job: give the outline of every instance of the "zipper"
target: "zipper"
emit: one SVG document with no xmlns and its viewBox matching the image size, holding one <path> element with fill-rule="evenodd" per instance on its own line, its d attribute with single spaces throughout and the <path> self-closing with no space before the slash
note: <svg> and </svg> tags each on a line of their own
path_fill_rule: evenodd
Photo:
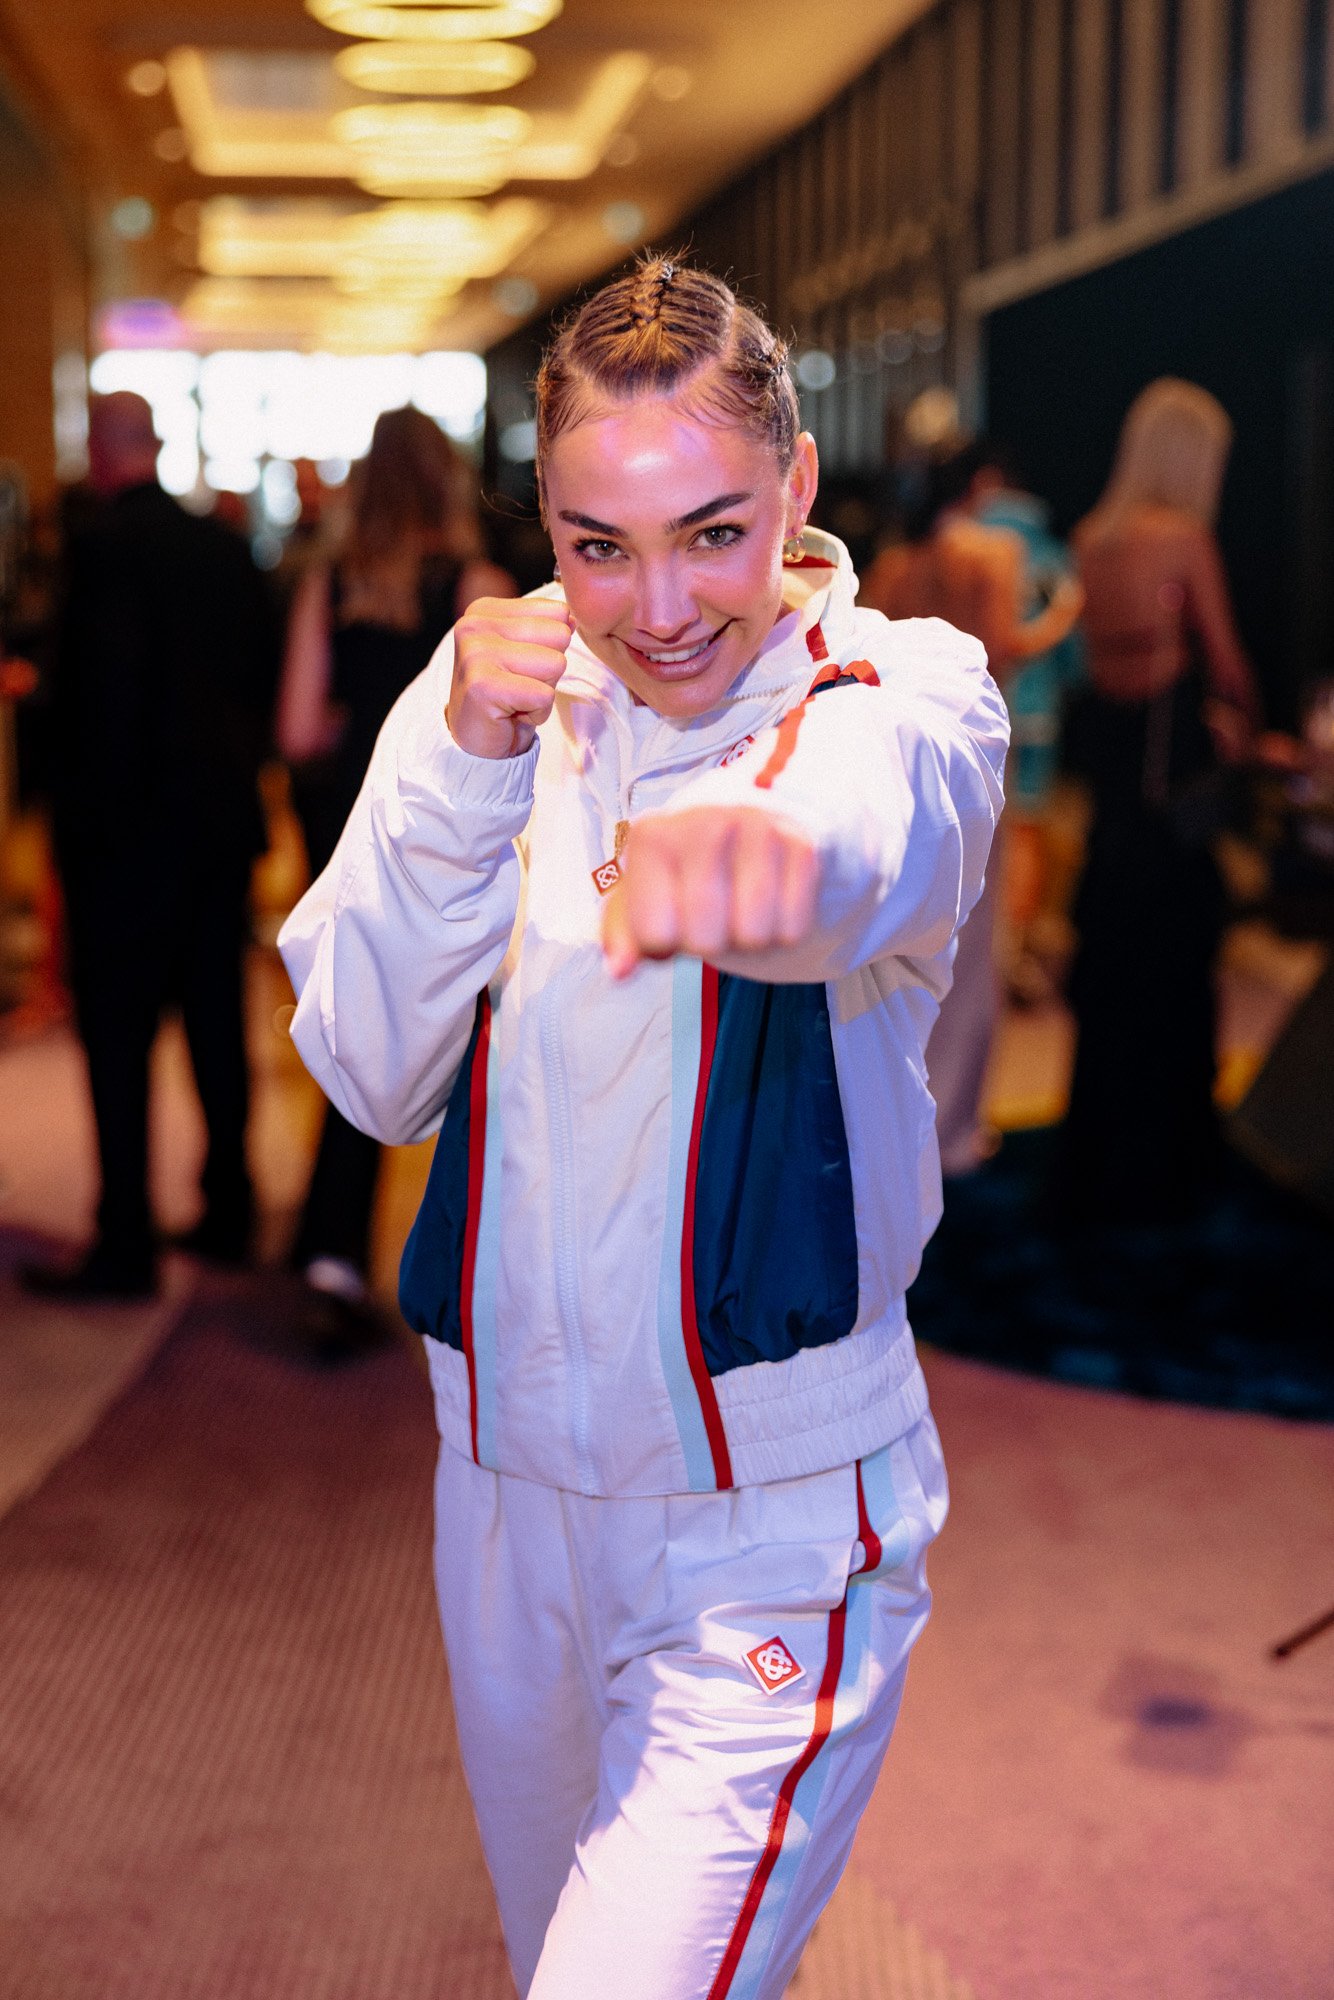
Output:
<svg viewBox="0 0 1334 2000">
<path fill-rule="evenodd" d="M 575 1254 L 574 1172 L 575 1150 L 568 1075 L 556 1008 L 555 982 L 548 984 L 541 997 L 541 1044 L 549 1088 L 547 1100 L 555 1153 L 553 1183 L 554 1261 L 558 1309 L 569 1362 L 571 1430 L 580 1490 L 588 1494 L 598 1491 L 589 1441 L 589 1368 L 587 1347 L 581 1324 Z"/>
</svg>

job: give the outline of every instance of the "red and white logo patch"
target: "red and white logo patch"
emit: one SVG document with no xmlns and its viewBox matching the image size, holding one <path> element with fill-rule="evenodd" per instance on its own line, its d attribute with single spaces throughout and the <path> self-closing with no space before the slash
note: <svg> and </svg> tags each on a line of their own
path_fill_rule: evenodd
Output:
<svg viewBox="0 0 1334 2000">
<path fill-rule="evenodd" d="M 742 756 L 748 748 L 752 746 L 756 740 L 754 734 L 748 734 L 730 748 L 720 761 L 720 768 L 725 768 Z"/>
<path fill-rule="evenodd" d="M 599 893 L 605 896 L 613 891 L 621 876 L 621 868 L 618 859 L 612 859 L 605 862 L 591 872 L 593 881 Z"/>
<path fill-rule="evenodd" d="M 804 1677 L 804 1671 L 780 1638 L 775 1637 L 744 1654 L 745 1662 L 765 1693 L 772 1693 L 789 1684 Z"/>
</svg>

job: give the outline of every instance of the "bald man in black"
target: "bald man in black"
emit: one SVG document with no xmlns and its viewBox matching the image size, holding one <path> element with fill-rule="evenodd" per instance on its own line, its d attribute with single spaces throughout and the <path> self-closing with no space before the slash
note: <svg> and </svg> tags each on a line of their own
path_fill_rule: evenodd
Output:
<svg viewBox="0 0 1334 2000">
<path fill-rule="evenodd" d="M 265 840 L 256 781 L 268 740 L 281 641 L 269 593 L 243 539 L 218 523 L 189 514 L 158 486 L 152 410 L 141 397 L 123 393 L 93 400 L 90 425 L 91 483 L 99 502 L 68 548 L 53 694 L 55 839 L 67 899 L 72 977 L 79 1029 L 87 1052 L 102 1174 L 97 1241 L 72 1272 L 34 1275 L 40 1283 L 83 1296 L 139 1297 L 155 1288 L 155 1262 L 147 1183 L 148 1056 L 164 1006 L 179 1003 L 210 1140 L 203 1175 L 205 1210 L 196 1247 L 233 1260 L 245 1255 L 253 1202 L 243 1147 L 248 1098 L 242 1007 L 242 966 L 249 871 Z"/>
</svg>

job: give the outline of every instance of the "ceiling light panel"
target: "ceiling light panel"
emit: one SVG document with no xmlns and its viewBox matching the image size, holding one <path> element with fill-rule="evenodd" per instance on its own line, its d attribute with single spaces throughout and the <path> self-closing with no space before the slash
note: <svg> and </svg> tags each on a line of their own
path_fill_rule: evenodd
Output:
<svg viewBox="0 0 1334 2000">
<path fill-rule="evenodd" d="M 527 48 L 506 42 L 491 41 L 470 43 L 374 42 L 357 44 L 339 52 L 333 59 L 335 69 L 345 82 L 357 89 L 414 96 L 477 94 L 512 87 L 524 81 L 535 69 L 535 58 Z"/>
<path fill-rule="evenodd" d="M 527 112 L 514 107 L 460 103 L 360 101 L 326 56 L 177 49 L 167 58 L 171 90 L 196 170 L 214 176 L 352 180 L 368 192 L 385 197 L 479 198 L 517 179 L 580 179 L 595 170 L 649 82 L 653 68 L 645 54 L 625 50 L 596 63 L 579 97 L 559 110 Z"/>
<path fill-rule="evenodd" d="M 561 13 L 563 0 L 495 0 L 494 4 L 439 5 L 437 0 L 418 5 L 416 0 L 405 0 L 393 5 L 367 5 L 364 0 L 305 0 L 306 7 L 316 20 L 338 32 L 370 40 L 452 42 L 507 38 L 529 34 L 549 24 Z"/>
<path fill-rule="evenodd" d="M 546 225 L 549 212 L 537 202 L 515 196 L 494 204 L 397 202 L 373 210 L 319 201 L 258 201 L 220 196 L 206 203 L 200 224 L 198 262 L 205 272 L 215 277 L 325 278 L 349 290 L 364 290 L 368 284 L 424 288 L 496 275 L 530 244 Z"/>
</svg>

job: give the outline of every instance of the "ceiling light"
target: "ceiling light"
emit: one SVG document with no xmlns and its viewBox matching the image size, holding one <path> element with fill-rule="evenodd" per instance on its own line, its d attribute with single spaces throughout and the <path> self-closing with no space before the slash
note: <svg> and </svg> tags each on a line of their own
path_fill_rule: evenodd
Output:
<svg viewBox="0 0 1334 2000">
<path fill-rule="evenodd" d="M 134 64 L 125 75 L 125 82 L 130 91 L 142 97 L 149 97 L 159 94 L 167 83 L 167 70 L 160 61 L 146 60 Z"/>
<path fill-rule="evenodd" d="M 411 157 L 433 152 L 466 154 L 474 149 L 489 151 L 515 146 L 526 137 L 531 121 L 527 113 L 512 107 L 483 107 L 409 103 L 357 106 L 337 114 L 331 122 L 335 137 L 354 148 L 382 148 Z"/>
<path fill-rule="evenodd" d="M 351 170 L 364 187 L 408 192 L 456 186 L 497 187 L 509 176 L 514 153 L 528 132 L 530 119 L 514 108 L 408 103 L 395 105 L 365 105 L 340 113 L 331 121 L 333 133 L 352 152 Z"/>
<path fill-rule="evenodd" d="M 508 88 L 526 79 L 536 66 L 530 50 L 510 43 L 493 41 L 473 43 L 374 42 L 357 44 L 334 55 L 334 67 L 344 80 L 358 89 L 409 95 L 464 95 Z"/>
<path fill-rule="evenodd" d="M 200 235 L 199 263 L 212 276 L 235 278 L 325 278 L 351 289 L 364 290 L 369 282 L 409 283 L 426 289 L 500 273 L 546 224 L 548 211 L 538 202 L 515 197 L 486 207 L 468 202 L 397 202 L 372 210 L 349 210 L 345 205 L 311 200 L 281 201 L 218 197 L 206 204 Z"/>
<path fill-rule="evenodd" d="M 559 14 L 564 0 L 489 0 L 488 4 L 422 4 L 417 0 L 405 0 L 405 4 L 365 4 L 365 0 L 306 0 L 307 10 L 324 25 L 344 34 L 375 40 L 401 40 L 461 42 L 529 34 L 545 26 Z"/>
</svg>

